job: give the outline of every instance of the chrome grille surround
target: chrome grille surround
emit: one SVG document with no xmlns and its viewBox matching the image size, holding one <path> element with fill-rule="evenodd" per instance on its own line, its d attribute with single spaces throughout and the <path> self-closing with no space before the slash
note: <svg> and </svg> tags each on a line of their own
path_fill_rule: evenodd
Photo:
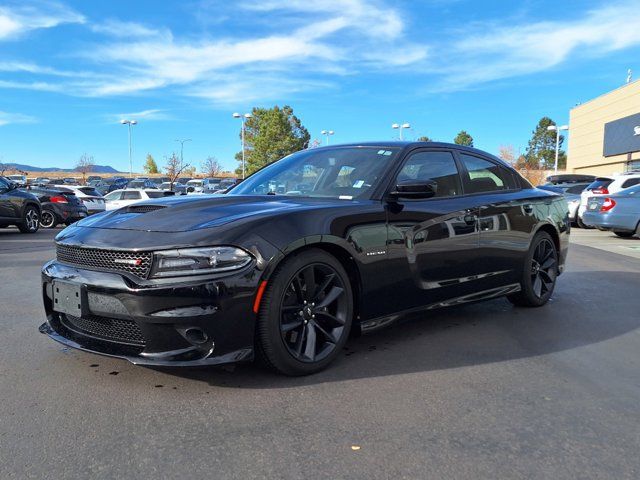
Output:
<svg viewBox="0 0 640 480">
<path fill-rule="evenodd" d="M 137 252 L 99 249 L 82 247 L 57 243 L 56 248 L 57 260 L 62 263 L 85 268 L 89 270 L 102 270 L 118 272 L 127 272 L 136 276 L 144 279 L 148 278 L 152 266 L 153 254 L 150 252 Z"/>
</svg>

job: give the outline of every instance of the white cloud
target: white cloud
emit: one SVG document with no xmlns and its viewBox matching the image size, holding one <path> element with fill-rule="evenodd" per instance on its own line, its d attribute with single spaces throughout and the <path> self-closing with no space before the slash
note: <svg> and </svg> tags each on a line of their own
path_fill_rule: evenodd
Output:
<svg viewBox="0 0 640 480">
<path fill-rule="evenodd" d="M 392 76 L 407 72 L 430 91 L 453 91 L 507 78 L 545 71 L 581 57 L 597 57 L 640 44 L 640 17 L 634 14 L 638 1 L 619 1 L 560 20 L 527 22 L 520 16 L 517 24 L 500 21 L 466 25 L 464 29 L 434 34 L 430 26 L 431 19 L 420 19 L 419 25 L 410 23 L 402 10 L 389 0 L 335 0 L 331 1 L 287 0 L 241 0 L 228 8 L 234 13 L 230 22 L 239 22 L 239 28 L 208 28 L 206 33 L 196 35 L 138 23 L 109 19 L 90 25 L 95 43 L 84 41 L 82 50 L 65 50 L 65 62 L 71 57 L 84 67 L 81 71 L 39 65 L 26 61 L 0 61 L 0 72 L 7 72 L 0 81 L 0 88 L 15 88 L 57 92 L 79 96 L 130 96 L 163 89 L 179 95 L 203 98 L 213 103 L 222 104 L 288 100 L 295 94 L 338 88 L 342 77 L 364 73 Z M 66 17 L 58 14 L 58 21 L 85 21 L 80 14 L 70 11 Z M 18 17 L 3 15 L 9 7 L 0 7 L 0 21 L 12 21 Z M 16 30 L 7 22 L 5 31 Z M 68 11 L 58 3 L 57 11 Z M 217 16 L 225 19 L 226 10 Z"/>
<path fill-rule="evenodd" d="M 634 14 L 638 6 L 637 1 L 610 3 L 603 7 L 591 10 L 574 20 L 547 21 L 507 26 L 494 25 L 490 26 L 484 25 L 477 28 L 489 33 L 472 33 L 454 43 L 450 55 L 456 62 L 446 61 L 441 63 L 446 76 L 439 88 L 443 90 L 457 90 L 479 83 L 545 71 L 568 61 L 573 58 L 599 57 L 608 53 L 640 44 L 640 17 Z"/>
<path fill-rule="evenodd" d="M 13 40 L 30 31 L 38 29 L 52 28 L 65 23 L 84 23 L 85 19 L 82 15 L 67 7 L 57 2 L 25 1 L 0 6 L 0 40 Z"/>
<path fill-rule="evenodd" d="M 4 126 L 9 124 L 26 123 L 34 123 L 38 120 L 36 118 L 31 116 L 17 113 L 12 113 L 0 111 L 0 126 Z"/>
<path fill-rule="evenodd" d="M 169 30 L 158 30 L 136 22 L 127 22 L 114 19 L 110 19 L 101 23 L 92 25 L 91 30 L 95 32 L 115 37 L 126 38 L 138 38 L 162 36 L 172 36 Z"/>
<path fill-rule="evenodd" d="M 156 121 L 171 120 L 173 117 L 164 110 L 160 109 L 150 109 L 142 111 L 126 113 L 112 114 L 106 116 L 108 122 L 118 122 L 123 119 L 139 120 L 150 121 Z"/>
<path fill-rule="evenodd" d="M 283 98 L 293 93 L 326 87 L 334 83 L 325 78 L 390 67 L 402 67 L 424 60 L 427 53 L 425 47 L 407 41 L 404 37 L 405 24 L 398 11 L 375 0 L 340 0 L 310 4 L 298 0 L 280 1 L 271 0 L 266 2 L 248 1 L 236 6 L 243 18 L 264 18 L 267 13 L 270 21 L 251 36 L 242 31 L 235 37 L 202 35 L 196 38 L 183 35 L 175 37 L 168 29 L 111 19 L 90 26 L 91 31 L 107 37 L 94 47 L 65 53 L 81 59 L 84 65 L 92 66 L 96 71 L 75 73 L 25 62 L 0 62 L 0 71 L 29 73 L 39 77 L 26 80 L 22 78 L 0 80 L 0 87 L 58 91 L 73 95 L 86 96 L 130 95 L 175 86 L 185 95 L 202 97 L 216 103 Z"/>
</svg>

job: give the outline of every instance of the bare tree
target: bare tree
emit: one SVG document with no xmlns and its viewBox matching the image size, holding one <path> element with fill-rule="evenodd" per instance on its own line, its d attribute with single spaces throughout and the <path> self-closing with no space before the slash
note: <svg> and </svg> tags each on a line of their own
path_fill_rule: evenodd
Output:
<svg viewBox="0 0 640 480">
<path fill-rule="evenodd" d="M 188 163 L 183 163 L 178 155 L 174 152 L 171 156 L 167 158 L 166 164 L 164 168 L 168 177 L 169 177 L 170 185 L 171 190 L 173 190 L 173 185 L 185 169 L 189 167 Z"/>
<path fill-rule="evenodd" d="M 9 166 L 7 164 L 0 162 L 0 176 L 4 175 L 5 170 L 7 170 Z"/>
<path fill-rule="evenodd" d="M 92 172 L 95 165 L 94 157 L 84 152 L 79 159 L 75 169 L 76 171 L 81 173 L 83 180 L 83 185 L 86 181 L 86 174 Z"/>
<path fill-rule="evenodd" d="M 201 165 L 201 171 L 208 177 L 215 177 L 219 175 L 222 171 L 222 167 L 220 163 L 215 156 L 209 156 Z"/>
<path fill-rule="evenodd" d="M 516 159 L 515 154 L 514 147 L 511 145 L 501 145 L 499 148 L 499 158 L 500 158 L 510 165 L 513 165 Z"/>
</svg>

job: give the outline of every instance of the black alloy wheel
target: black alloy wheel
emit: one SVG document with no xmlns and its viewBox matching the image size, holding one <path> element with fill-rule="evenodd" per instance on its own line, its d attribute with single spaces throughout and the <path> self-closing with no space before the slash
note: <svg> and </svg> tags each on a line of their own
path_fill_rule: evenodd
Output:
<svg viewBox="0 0 640 480">
<path fill-rule="evenodd" d="M 280 321 L 281 337 L 290 354 L 300 362 L 311 362 L 320 361 L 328 356 L 335 348 L 344 330 L 348 308 L 346 298 L 344 283 L 333 268 L 325 264 L 315 263 L 306 266 L 294 275 L 283 295 L 280 308 L 281 314 Z"/>
<path fill-rule="evenodd" d="M 558 274 L 558 254 L 557 249 L 552 239 L 548 233 L 544 232 L 538 232 L 533 240 L 524 266 L 523 277 L 521 284 L 521 291 L 515 294 L 509 295 L 508 298 L 513 304 L 519 306 L 536 307 L 541 306 L 547 303 L 553 292 Z"/>
<path fill-rule="evenodd" d="M 351 286 L 346 272 L 338 260 L 323 250 L 314 249 L 304 251 L 285 260 L 269 281 L 269 286 L 264 295 L 259 313 L 256 344 L 258 355 L 268 367 L 287 375 L 303 375 L 316 372 L 324 368 L 339 354 L 347 339 L 351 326 L 353 311 Z"/>
<path fill-rule="evenodd" d="M 53 228 L 57 226 L 57 219 L 55 213 L 49 210 L 43 210 L 41 214 L 40 225 L 44 228 Z"/>
<path fill-rule="evenodd" d="M 32 206 L 28 206 L 25 210 L 22 222 L 18 225 L 18 229 L 23 233 L 35 233 L 39 229 L 40 221 L 40 216 L 39 212 L 36 207 Z"/>
</svg>

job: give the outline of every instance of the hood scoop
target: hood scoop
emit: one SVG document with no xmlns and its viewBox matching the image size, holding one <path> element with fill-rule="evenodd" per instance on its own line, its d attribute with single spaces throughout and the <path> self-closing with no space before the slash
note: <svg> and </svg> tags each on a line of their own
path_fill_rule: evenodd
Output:
<svg viewBox="0 0 640 480">
<path fill-rule="evenodd" d="M 125 209 L 123 213 L 145 213 L 162 209 L 166 208 L 166 206 L 160 205 L 132 205 Z"/>
</svg>

